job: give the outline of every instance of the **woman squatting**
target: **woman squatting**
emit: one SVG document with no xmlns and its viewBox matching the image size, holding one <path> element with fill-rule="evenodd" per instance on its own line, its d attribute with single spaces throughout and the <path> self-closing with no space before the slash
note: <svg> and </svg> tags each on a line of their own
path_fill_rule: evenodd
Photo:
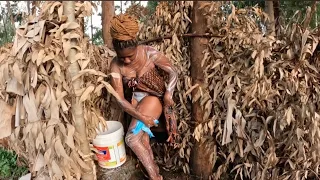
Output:
<svg viewBox="0 0 320 180">
<path fill-rule="evenodd" d="M 155 180 L 163 179 L 159 172 L 159 168 L 155 162 L 150 144 L 150 139 L 153 135 L 149 128 L 164 123 L 169 134 L 168 142 L 173 142 L 176 134 L 177 124 L 173 109 L 174 103 L 173 98 L 173 94 L 177 81 L 177 71 L 166 56 L 152 47 L 138 44 L 136 37 L 139 29 L 137 20 L 132 16 L 125 14 L 121 14 L 114 17 L 111 22 L 110 32 L 113 39 L 113 45 L 117 55 L 112 61 L 110 68 L 112 75 L 111 84 L 115 90 L 119 95 L 117 99 L 122 108 L 132 117 L 125 139 L 126 143 L 138 157 L 148 173 L 150 179 Z M 132 88 L 133 96 L 130 104 L 124 97 L 124 88 Z M 165 122 L 157 121 L 164 110 Z M 168 77 L 167 83 L 161 72 L 165 72 Z"/>
</svg>

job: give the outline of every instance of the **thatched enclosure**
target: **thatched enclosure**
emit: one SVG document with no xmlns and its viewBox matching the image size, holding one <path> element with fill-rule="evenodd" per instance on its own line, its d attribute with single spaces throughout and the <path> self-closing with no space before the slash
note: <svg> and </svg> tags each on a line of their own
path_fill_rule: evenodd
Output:
<svg viewBox="0 0 320 180">
<path fill-rule="evenodd" d="M 141 23 L 139 37 L 142 43 L 151 45 L 164 52 L 178 69 L 179 79 L 175 93 L 176 109 L 179 121 L 178 128 L 179 135 L 173 147 L 163 143 L 155 143 L 153 149 L 161 149 L 156 157 L 158 163 L 166 170 L 182 170 L 186 173 L 201 174 L 195 167 L 200 166 L 210 172 L 210 179 L 308 179 L 318 177 L 319 172 L 320 134 L 319 113 L 320 78 L 318 56 L 319 32 L 308 27 L 300 14 L 296 14 L 290 23 L 281 25 L 277 35 L 267 34 L 261 26 L 267 19 L 266 15 L 258 6 L 239 10 L 229 3 L 215 2 L 205 2 L 194 6 L 194 2 L 182 1 L 178 2 L 161 2 L 154 15 L 147 20 Z M 15 123 L 13 132 L 6 132 L 10 137 L 10 147 L 29 161 L 31 171 L 36 178 L 77 179 L 84 175 L 95 174 L 95 165 L 92 160 L 93 152 L 82 152 L 96 135 L 96 129 L 99 123 L 105 124 L 105 120 L 113 116 L 115 112 L 111 102 L 113 91 L 108 82 L 108 66 L 115 53 L 107 47 L 98 47 L 89 43 L 88 38 L 84 37 L 79 24 L 82 17 L 90 15 L 93 3 L 75 3 L 75 22 L 70 22 L 65 14 L 64 4 L 58 2 L 45 2 L 42 6 L 40 16 L 32 19 L 17 30 L 14 42 L 0 48 L 0 105 L 4 115 L 3 123 L 11 124 L 11 117 Z M 84 119 L 87 136 L 76 131 L 79 115 Z M 196 31 L 192 19 L 202 16 L 206 27 Z M 80 67 L 78 73 L 71 75 L 69 67 L 75 63 Z M 79 114 L 75 109 L 74 104 L 83 111 Z M 103 95 L 102 88 L 107 88 L 109 93 Z M 70 59 L 69 52 L 74 51 L 74 56 Z M 197 52 L 198 48 L 203 48 L 203 52 Z M 79 79 L 78 86 L 73 85 Z M 201 55 L 195 57 L 196 52 Z"/>
</svg>

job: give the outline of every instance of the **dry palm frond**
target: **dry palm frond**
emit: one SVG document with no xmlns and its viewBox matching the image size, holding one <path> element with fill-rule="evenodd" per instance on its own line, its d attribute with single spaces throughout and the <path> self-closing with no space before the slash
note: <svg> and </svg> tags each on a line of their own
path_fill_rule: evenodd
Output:
<svg viewBox="0 0 320 180">
<path fill-rule="evenodd" d="M 107 67 L 115 54 L 106 47 L 97 47 L 89 43 L 88 39 L 84 37 L 77 22 L 67 23 L 66 18 L 63 14 L 63 3 L 57 2 L 45 2 L 42 6 L 39 17 L 30 18 L 28 22 L 17 29 L 13 45 L 1 47 L 0 66 L 0 103 L 10 107 L 14 104 L 15 129 L 11 136 L 11 147 L 19 154 L 25 157 L 30 162 L 30 171 L 38 175 L 44 176 L 42 172 L 47 172 L 51 179 L 80 179 L 82 172 L 95 171 L 95 165 L 86 162 L 91 159 L 91 155 L 84 155 L 80 150 L 80 134 L 75 129 L 74 122 L 78 112 L 71 112 L 71 103 L 77 96 L 83 104 L 85 110 L 83 115 L 86 123 L 87 138 L 90 140 L 96 136 L 96 130 L 99 124 L 106 126 L 103 114 L 96 102 L 101 93 L 101 89 L 110 85 L 103 79 L 109 76 L 99 70 L 102 61 L 107 62 L 103 64 Z M 68 77 L 67 69 L 70 64 L 67 59 L 71 47 L 77 50 L 74 61 L 79 63 L 80 73 L 73 77 Z M 84 3 L 75 3 L 75 13 L 79 23 L 81 17 L 90 15 L 94 4 L 85 1 Z M 70 83 L 80 77 L 83 83 L 80 90 L 74 90 Z M 71 40 L 76 41 L 77 46 L 71 46 Z M 106 110 L 106 114 L 111 112 Z"/>
<path fill-rule="evenodd" d="M 207 48 L 203 53 L 203 59 L 201 64 L 205 69 L 205 77 L 206 87 L 202 87 L 197 95 L 192 97 L 190 92 L 198 86 L 191 83 L 190 70 L 190 50 L 188 39 L 174 36 L 189 33 L 192 2 L 174 2 L 169 3 L 162 2 L 157 8 L 155 15 L 141 27 L 140 40 L 173 35 L 171 39 L 166 39 L 159 43 L 150 43 L 166 54 L 179 69 L 179 81 L 177 87 L 176 99 L 179 118 L 179 138 L 175 148 L 164 146 L 165 156 L 157 159 L 169 167 L 182 168 L 185 172 L 189 172 L 188 162 L 193 141 L 205 142 L 211 154 L 210 159 L 215 165 L 212 177 L 218 179 L 231 172 L 238 178 L 263 179 L 274 177 L 278 179 L 287 179 L 291 177 L 305 179 L 317 176 L 319 169 L 319 153 L 320 127 L 318 122 L 320 110 L 318 105 L 319 97 L 319 71 L 318 54 L 316 50 L 319 40 L 316 32 L 301 28 L 302 26 L 295 22 L 287 25 L 279 38 L 265 35 L 261 26 L 267 15 L 257 7 L 238 9 L 231 4 L 216 2 L 208 2 L 201 8 L 207 21 L 207 33 L 215 35 L 219 34 L 224 37 L 211 37 Z M 194 125 L 190 120 L 192 102 L 200 101 L 204 108 L 203 123 Z"/>
</svg>

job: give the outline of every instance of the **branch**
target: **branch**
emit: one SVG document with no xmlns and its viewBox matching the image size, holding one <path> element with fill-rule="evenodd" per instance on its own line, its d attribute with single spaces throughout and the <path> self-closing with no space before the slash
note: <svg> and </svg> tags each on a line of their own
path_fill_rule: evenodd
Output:
<svg viewBox="0 0 320 180">
<path fill-rule="evenodd" d="M 183 34 L 181 35 L 176 35 L 179 37 L 201 37 L 206 38 L 217 37 L 221 38 L 225 36 L 220 35 L 206 34 Z M 171 39 L 173 35 L 168 35 L 168 36 L 153 38 L 154 39 L 145 40 L 138 43 L 140 44 L 146 44 L 151 42 L 158 41 L 166 39 Z"/>
</svg>

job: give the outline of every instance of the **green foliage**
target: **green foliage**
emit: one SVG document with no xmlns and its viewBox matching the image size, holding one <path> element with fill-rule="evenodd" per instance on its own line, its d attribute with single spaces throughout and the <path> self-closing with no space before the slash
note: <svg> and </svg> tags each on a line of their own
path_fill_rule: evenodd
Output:
<svg viewBox="0 0 320 180">
<path fill-rule="evenodd" d="M 17 163 L 17 155 L 13 152 L 0 148 L 0 179 L 15 179 L 20 177 L 28 173 L 28 168 L 25 166 L 18 166 Z"/>
<path fill-rule="evenodd" d="M 300 20 L 301 21 L 304 17 L 306 10 L 308 6 L 310 7 L 313 5 L 314 1 L 310 1 L 292 0 L 288 0 L 286 1 L 280 0 L 280 7 L 281 15 L 284 19 L 286 23 L 287 22 L 290 20 L 297 10 L 301 11 L 302 17 Z M 265 6 L 265 0 L 247 0 L 245 1 L 233 1 L 233 3 L 235 6 L 239 8 L 243 8 L 257 5 L 262 8 L 266 7 Z M 320 15 L 320 9 L 319 11 L 320 6 L 318 3 L 317 10 L 313 16 L 310 25 L 312 28 L 316 27 L 317 23 L 317 17 L 319 17 Z"/>
<path fill-rule="evenodd" d="M 296 12 L 297 11 L 299 10 L 300 11 L 302 16 L 300 19 L 301 22 L 304 17 L 308 6 L 311 8 L 314 2 L 315 1 L 306 1 L 296 0 L 292 0 L 290 1 L 280 1 L 280 9 L 282 9 L 283 16 L 285 17 L 286 21 L 289 21 Z M 312 28 L 316 27 L 317 23 L 317 19 L 318 18 L 315 18 L 320 16 L 320 11 L 319 9 L 320 7 L 318 3 L 316 10 L 317 9 L 310 23 L 310 25 Z"/>
<path fill-rule="evenodd" d="M 13 42 L 13 40 L 15 33 L 14 26 L 11 21 L 9 10 L 7 6 L 7 3 L 2 3 L 0 7 L 0 46 L 1 46 L 7 43 Z M 18 22 L 20 26 L 22 22 L 24 20 L 23 17 L 21 10 L 19 10 L 18 5 L 19 2 L 17 1 L 9 1 L 10 5 L 11 12 L 12 14 L 13 20 L 15 23 Z"/>
<path fill-rule="evenodd" d="M 233 1 L 233 3 L 236 7 L 241 8 L 249 7 L 257 5 L 262 8 L 264 8 L 265 4 L 265 0 L 248 0 L 250 1 L 246 0 L 248 1 Z"/>
<path fill-rule="evenodd" d="M 146 8 L 148 9 L 150 14 L 153 14 L 154 13 L 159 2 L 160 1 L 148 1 L 147 4 Z"/>
<path fill-rule="evenodd" d="M 1 8 L 0 25 L 0 46 L 13 41 L 14 31 L 14 29 L 11 23 L 10 18 L 8 15 L 7 11 L 6 13 L 6 8 L 2 7 Z"/>
<path fill-rule="evenodd" d="M 93 31 L 95 32 L 93 35 L 92 39 L 92 43 L 96 45 L 102 45 L 104 44 L 102 36 L 102 29 L 97 27 L 93 27 Z"/>
</svg>

